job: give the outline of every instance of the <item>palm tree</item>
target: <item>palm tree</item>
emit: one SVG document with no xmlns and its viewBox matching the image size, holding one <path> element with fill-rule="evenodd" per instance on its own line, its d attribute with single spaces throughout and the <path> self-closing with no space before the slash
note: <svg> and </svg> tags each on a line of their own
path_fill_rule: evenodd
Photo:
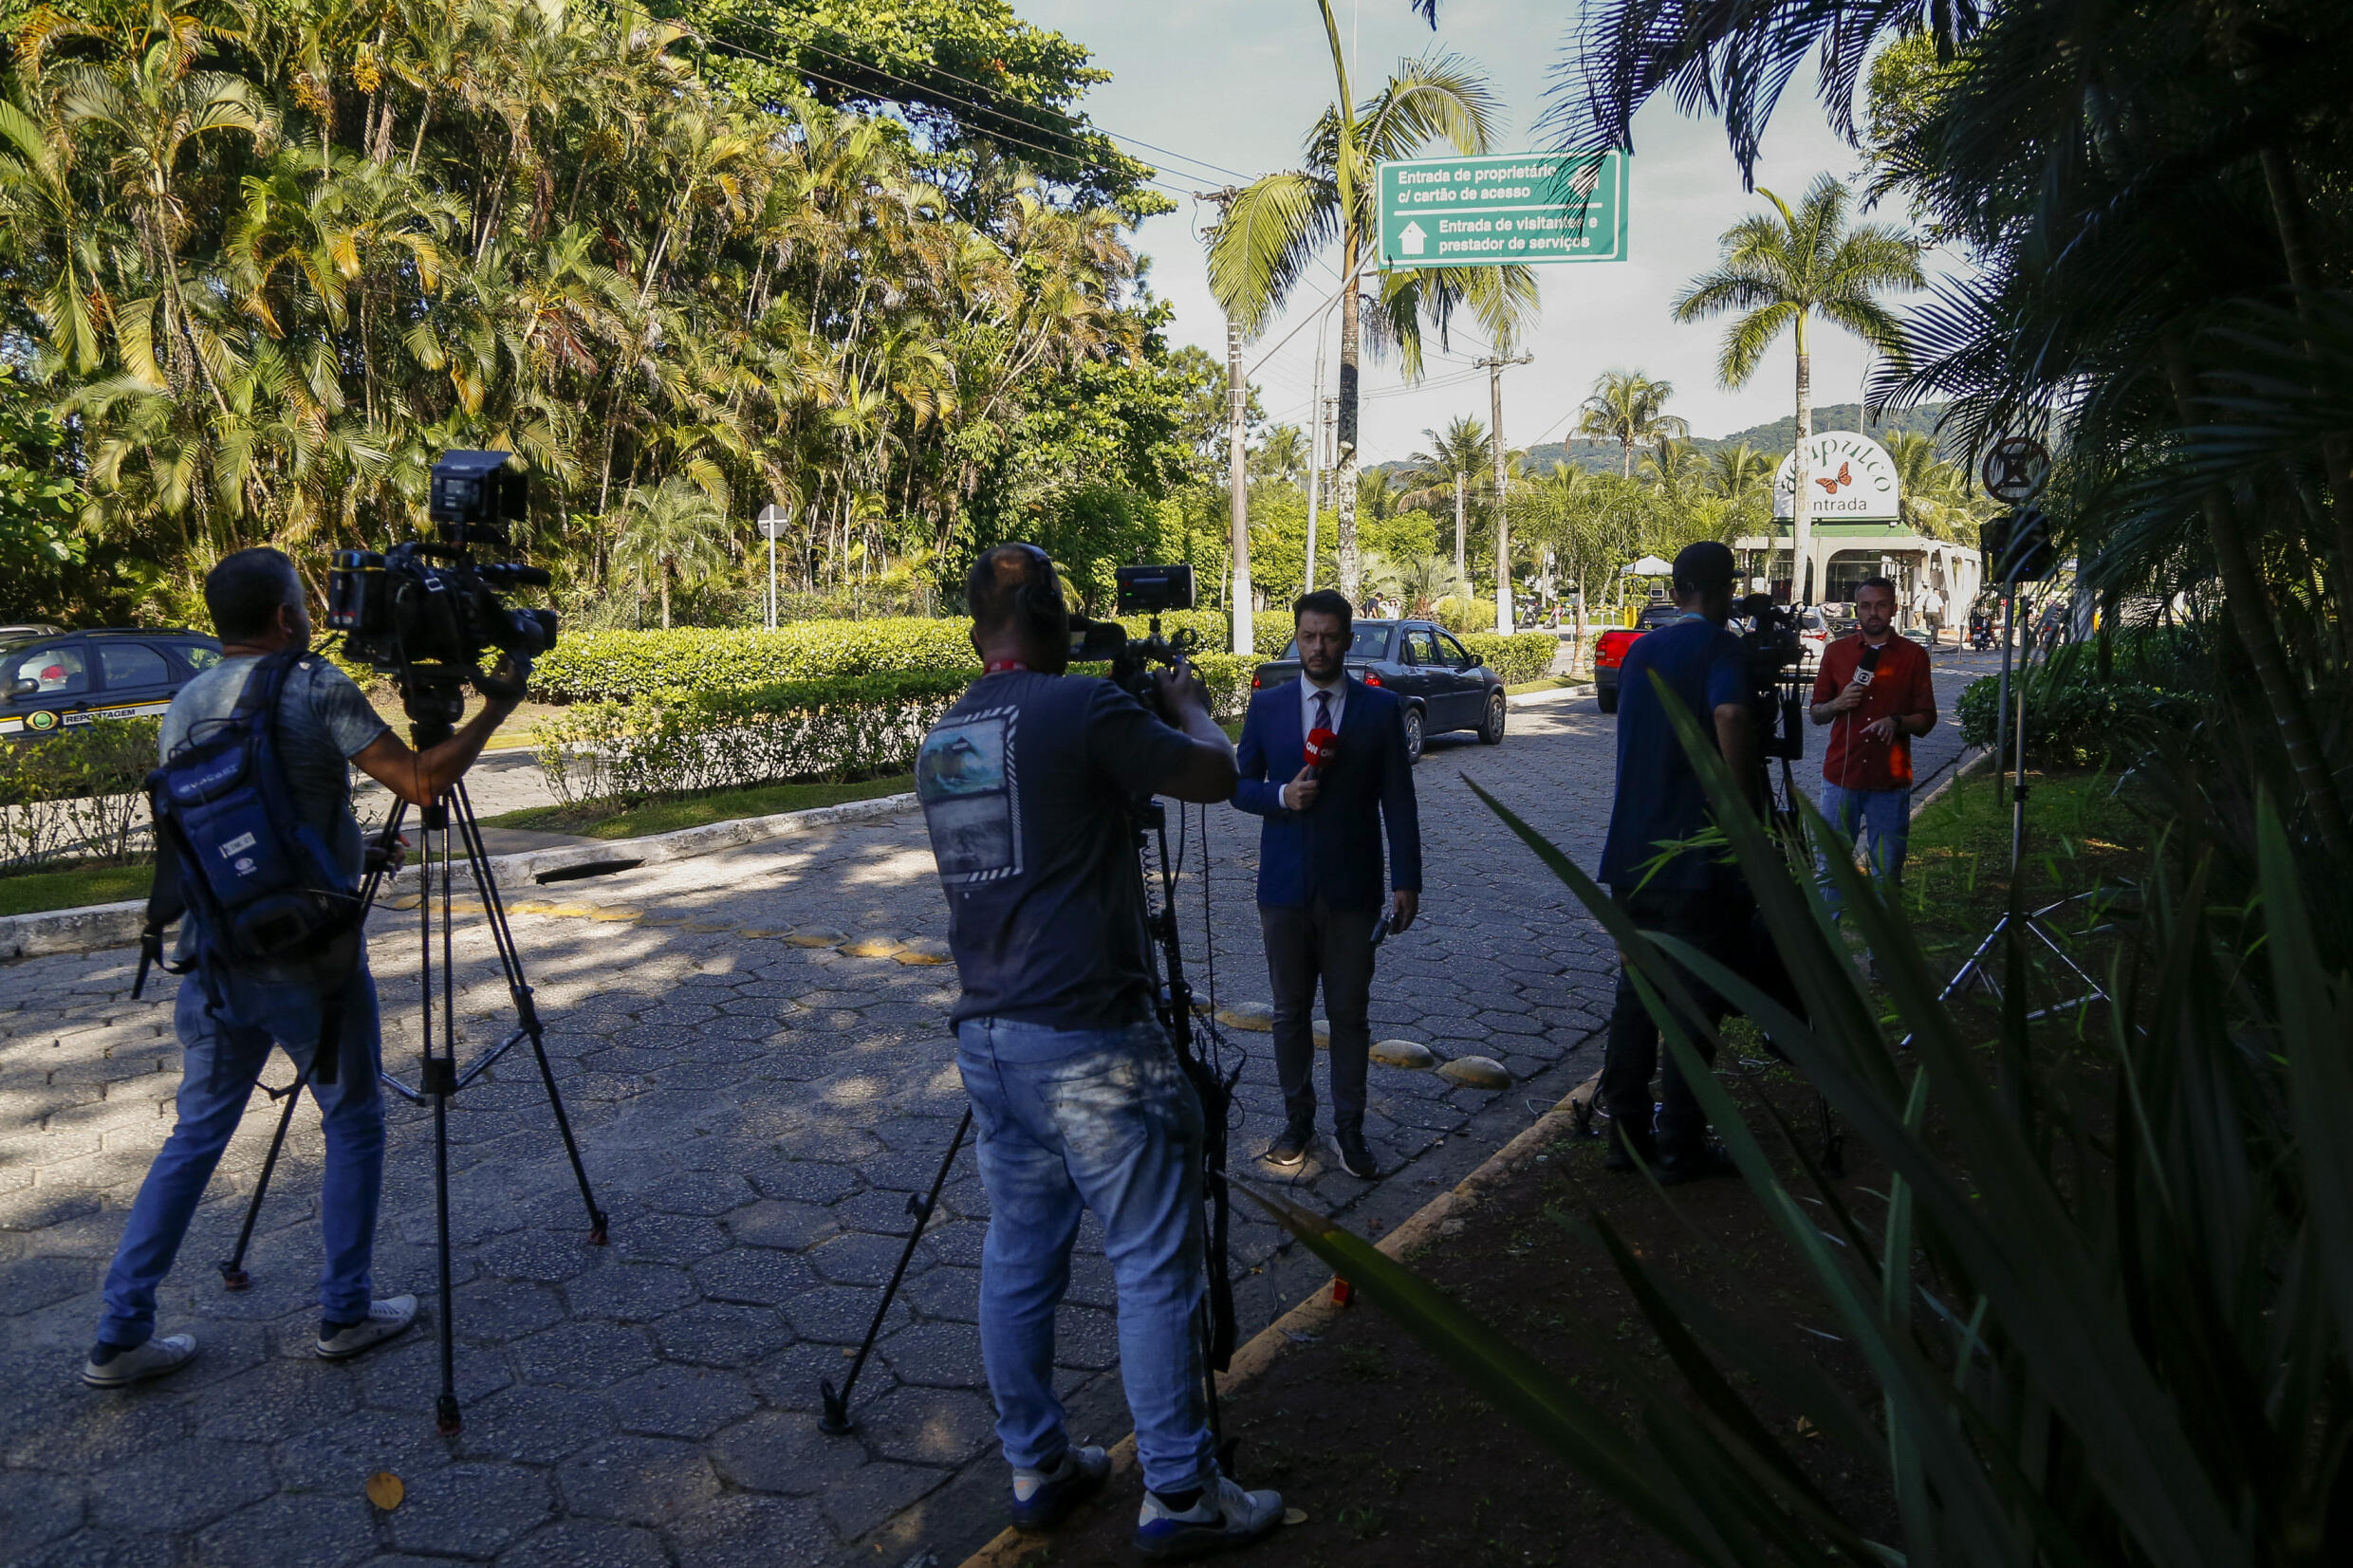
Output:
<svg viewBox="0 0 2353 1568">
<path fill-rule="evenodd" d="M 1465 61 L 1448 55 L 1402 62 L 1377 96 L 1358 103 L 1330 0 L 1318 0 L 1332 55 L 1337 97 L 1309 131 L 1305 168 L 1266 175 L 1236 194 L 1211 235 L 1209 268 L 1212 293 L 1248 335 L 1259 333 L 1287 301 L 1325 244 L 1337 238 L 1341 253 L 1341 339 L 1334 489 L 1338 499 L 1337 561 L 1341 591 L 1354 599 L 1362 586 L 1356 530 L 1360 370 L 1366 324 L 1358 283 L 1377 217 L 1375 164 L 1410 157 L 1439 140 L 1465 155 L 1484 153 L 1491 146 L 1500 106 L 1486 80 Z M 1408 378 L 1420 375 L 1420 323 L 1425 317 L 1443 333 L 1454 310 L 1469 307 L 1492 341 L 1507 351 L 1523 334 L 1535 307 L 1535 284 L 1527 267 L 1394 269 L 1382 277 L 1373 346 L 1395 345 Z"/>
<path fill-rule="evenodd" d="M 1669 438 L 1688 437 L 1688 422 L 1663 411 L 1674 391 L 1671 382 L 1650 378 L 1640 371 L 1611 370 L 1600 377 L 1579 413 L 1576 434 L 1596 440 L 1614 440 L 1621 446 L 1621 478 L 1633 477 L 1635 449 Z"/>
<path fill-rule="evenodd" d="M 1776 464 L 1744 441 L 1738 447 L 1720 450 L 1712 456 L 1710 481 L 1718 495 L 1736 506 L 1769 493 Z"/>
<path fill-rule="evenodd" d="M 1265 476 L 1286 484 L 1297 485 L 1306 473 L 1308 459 L 1306 434 L 1298 426 L 1287 423 L 1274 426 L 1267 433 L 1255 456 L 1258 471 Z"/>
<path fill-rule="evenodd" d="M 1796 585 L 1801 597 L 1810 598 L 1810 502 L 1806 445 L 1812 434 L 1809 323 L 1817 314 L 1855 334 L 1897 367 L 1909 362 L 1900 326 L 1878 297 L 1886 290 L 1925 287 L 1918 243 L 1889 225 L 1847 223 L 1847 188 L 1833 175 L 1816 177 L 1795 211 L 1771 191 L 1760 189 L 1775 211 L 1747 217 L 1721 235 L 1722 254 L 1718 267 L 1693 280 L 1673 306 L 1677 321 L 1690 323 L 1732 312 L 1741 313 L 1725 337 L 1718 378 L 1729 390 L 1743 386 L 1753 377 L 1766 353 L 1787 329 L 1794 341 L 1796 438 L 1792 510 L 1793 568 L 1807 580 Z"/>
<path fill-rule="evenodd" d="M 1430 508 L 1442 504 L 1452 507 L 1455 522 L 1454 570 L 1456 579 L 1466 579 L 1466 538 L 1468 514 L 1493 486 L 1488 469 L 1488 433 L 1483 423 L 1473 416 L 1456 416 L 1443 432 L 1425 428 L 1428 446 L 1411 456 L 1399 505 L 1411 508 Z"/>
<path fill-rule="evenodd" d="M 1960 543 L 1973 542 L 1975 525 L 1992 514 L 1993 505 L 1975 491 L 1969 475 L 1960 466 L 1942 460 L 1936 438 L 1919 433 L 1893 432 L 1886 442 L 1898 479 L 1899 517 L 1916 534 Z"/>
<path fill-rule="evenodd" d="M 688 588 L 708 581 L 727 564 L 727 551 L 721 538 L 727 516 L 706 492 L 682 477 L 673 476 L 655 488 L 633 489 L 623 503 L 624 523 L 612 553 L 616 567 L 658 587 L 663 630 L 672 625 L 671 587 L 674 581 Z"/>
</svg>

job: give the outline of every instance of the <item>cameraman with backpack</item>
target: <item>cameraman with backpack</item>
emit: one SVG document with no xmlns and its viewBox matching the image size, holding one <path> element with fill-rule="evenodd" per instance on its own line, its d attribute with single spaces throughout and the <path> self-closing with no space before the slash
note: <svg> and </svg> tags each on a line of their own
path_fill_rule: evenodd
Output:
<svg viewBox="0 0 2353 1568">
<path fill-rule="evenodd" d="M 213 1171 L 240 1120 L 274 1040 L 292 1057 L 321 1111 L 326 1155 L 320 1205 L 324 1245 L 317 1355 L 341 1361 L 403 1332 L 417 1317 L 414 1296 L 373 1300 L 371 1263 L 385 1143 L 378 1003 L 359 918 L 358 893 L 369 851 L 351 807 L 348 761 L 412 805 L 427 805 L 463 775 L 523 695 L 528 662 L 512 661 L 481 684 L 486 706 L 449 740 L 418 754 L 394 735 L 355 684 L 324 658 L 308 655 L 312 627 L 302 582 L 288 556 L 269 547 L 228 555 L 205 578 L 204 594 L 224 656 L 179 691 L 161 722 L 161 762 L 228 732 L 270 727 L 247 755 L 273 759 L 277 777 L 261 782 L 292 807 L 282 832 L 311 850 L 329 887 L 312 890 L 314 904 L 338 912 L 302 950 L 269 963 L 231 962 L 191 909 L 179 921 L 176 1032 L 185 1054 L 176 1126 L 141 1186 L 103 1287 L 103 1313 L 83 1379 L 96 1388 L 124 1387 L 182 1368 L 198 1351 L 192 1334 L 154 1337 L 157 1285 L 169 1271 Z M 223 856 L 251 852 L 251 836 L 204 847 Z M 158 835 L 158 876 L 174 854 Z M 267 711 L 245 696 L 275 692 Z"/>
</svg>

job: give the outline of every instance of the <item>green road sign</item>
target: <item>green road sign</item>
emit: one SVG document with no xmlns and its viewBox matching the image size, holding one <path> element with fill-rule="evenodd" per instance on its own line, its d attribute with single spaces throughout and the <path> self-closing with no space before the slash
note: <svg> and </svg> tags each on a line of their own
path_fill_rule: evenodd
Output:
<svg viewBox="0 0 2353 1568">
<path fill-rule="evenodd" d="M 1379 165 L 1379 265 L 1382 267 L 1454 267 L 1623 260 L 1627 252 L 1628 157 L 1621 152 L 1527 154 L 1386 162 Z"/>
</svg>

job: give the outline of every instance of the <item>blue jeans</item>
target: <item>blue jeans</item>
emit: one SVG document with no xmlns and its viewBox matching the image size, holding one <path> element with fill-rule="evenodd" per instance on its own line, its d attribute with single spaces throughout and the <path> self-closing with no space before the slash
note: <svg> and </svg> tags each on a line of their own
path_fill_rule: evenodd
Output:
<svg viewBox="0 0 2353 1568">
<path fill-rule="evenodd" d="M 1121 1369 L 1146 1486 L 1168 1493 L 1204 1485 L 1214 1459 L 1203 1395 L 1195 1319 L 1206 1292 L 1200 1170 L 1204 1133 L 1198 1101 L 1158 1022 L 1107 1030 L 1064 1031 L 1007 1021 L 975 1018 L 958 1026 L 958 1064 L 978 1130 L 976 1154 L 992 1212 L 984 1248 L 980 1306 L 983 1355 L 1005 1459 L 1017 1469 L 1050 1467 L 1068 1446 L 1064 1409 L 1053 1389 L 1054 1314 L 1067 1285 L 1070 1255 L 1084 1208 L 1100 1218 L 1116 1281 Z"/>
<path fill-rule="evenodd" d="M 322 987 L 192 972 L 178 989 L 174 1023 L 185 1057 L 175 1127 L 141 1185 L 104 1285 L 98 1338 L 119 1346 L 144 1343 L 154 1333 L 157 1287 L 168 1273 L 217 1161 L 240 1121 L 274 1040 L 303 1067 L 312 1061 L 330 991 Z M 376 988 L 363 960 L 343 987 L 337 1082 L 310 1087 L 322 1116 L 325 1151 L 321 1203 L 324 1253 L 319 1296 L 323 1318 L 339 1322 L 363 1318 L 372 1299 L 371 1253 L 382 1184 L 385 1123 L 380 1086 L 380 1031 Z"/>
<path fill-rule="evenodd" d="M 1868 838 L 1867 862 L 1873 878 L 1882 884 L 1882 895 L 1892 895 L 1900 884 L 1908 839 L 1911 791 L 1909 787 L 1881 790 L 1852 790 L 1825 781 L 1817 803 L 1826 821 L 1860 851 Z M 1839 906 L 1838 891 L 1829 875 L 1826 851 L 1817 856 L 1817 868 L 1825 896 L 1835 915 Z"/>
</svg>

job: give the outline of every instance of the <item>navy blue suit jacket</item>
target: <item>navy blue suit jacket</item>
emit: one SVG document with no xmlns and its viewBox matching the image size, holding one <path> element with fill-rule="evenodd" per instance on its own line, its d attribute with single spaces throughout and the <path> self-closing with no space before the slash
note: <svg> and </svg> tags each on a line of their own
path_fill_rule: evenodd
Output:
<svg viewBox="0 0 2353 1568">
<path fill-rule="evenodd" d="M 1281 788 L 1297 775 L 1304 763 L 1305 729 L 1298 680 L 1256 692 L 1248 710 L 1236 755 L 1240 780 L 1232 801 L 1236 807 L 1263 817 L 1257 897 L 1262 905 L 1301 908 L 1320 896 L 1334 908 L 1375 909 L 1384 901 L 1381 829 L 1385 824 L 1391 871 L 1388 887 L 1418 892 L 1421 886 L 1420 844 L 1412 764 L 1407 755 L 1400 701 L 1395 694 L 1349 677 L 1335 758 L 1322 769 L 1320 797 L 1306 812 L 1292 811 L 1281 803 Z"/>
</svg>

